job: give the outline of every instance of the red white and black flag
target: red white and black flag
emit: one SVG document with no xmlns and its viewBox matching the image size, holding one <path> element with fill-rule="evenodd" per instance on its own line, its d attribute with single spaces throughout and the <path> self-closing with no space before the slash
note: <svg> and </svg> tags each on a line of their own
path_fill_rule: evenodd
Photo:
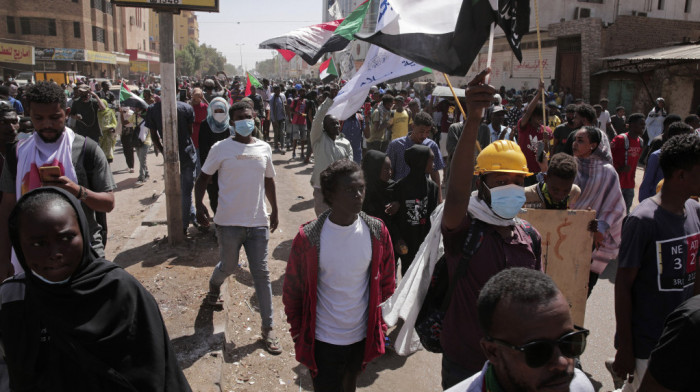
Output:
<svg viewBox="0 0 700 392">
<path fill-rule="evenodd" d="M 379 8 L 379 19 L 385 15 L 394 19 L 387 22 L 382 29 L 370 34 L 355 34 L 356 38 L 372 43 L 398 55 L 439 71 L 452 75 L 465 75 L 489 36 L 491 23 L 498 23 L 503 29 L 511 46 L 520 61 L 520 40 L 529 25 L 529 3 L 525 0 L 491 0 L 498 5 L 499 11 L 494 10 L 489 0 L 381 0 Z"/>
</svg>

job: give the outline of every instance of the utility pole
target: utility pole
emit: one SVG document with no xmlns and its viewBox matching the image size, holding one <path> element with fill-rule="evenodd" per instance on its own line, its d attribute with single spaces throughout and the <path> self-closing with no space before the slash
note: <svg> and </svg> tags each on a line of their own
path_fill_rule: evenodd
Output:
<svg viewBox="0 0 700 392">
<path fill-rule="evenodd" d="M 243 47 L 244 43 L 236 43 L 235 45 L 239 47 L 240 60 L 240 64 L 241 72 L 245 72 L 243 67 L 242 56 L 242 45 Z"/>
<path fill-rule="evenodd" d="M 161 42 L 160 49 L 161 71 L 161 86 L 162 92 L 161 96 L 163 133 L 165 185 L 167 223 L 168 221 L 168 241 L 170 245 L 178 244 L 184 241 L 182 208 L 181 207 L 181 192 L 178 142 L 178 131 L 175 70 L 173 13 L 168 10 L 158 11 L 159 21 L 159 31 Z"/>
</svg>

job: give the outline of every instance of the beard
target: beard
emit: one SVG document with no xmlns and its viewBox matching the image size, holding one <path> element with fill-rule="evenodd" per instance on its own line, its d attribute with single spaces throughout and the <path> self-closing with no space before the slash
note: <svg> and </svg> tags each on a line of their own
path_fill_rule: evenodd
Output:
<svg viewBox="0 0 700 392">
<path fill-rule="evenodd" d="M 527 385 L 516 378 L 508 365 L 508 362 L 504 362 L 504 369 L 505 377 L 514 390 L 509 390 L 509 392 L 536 392 L 544 388 L 548 385 L 554 382 L 562 381 L 568 379 L 570 383 L 573 380 L 574 374 L 566 371 L 558 372 L 553 374 L 543 381 L 534 386 Z"/>
<path fill-rule="evenodd" d="M 48 128 L 44 128 L 46 129 L 38 130 L 36 132 L 38 137 L 45 143 L 53 143 L 57 141 L 61 136 L 63 134 L 64 130 L 59 130 Z M 55 132 L 55 136 L 45 137 L 44 138 L 43 132 Z"/>
</svg>

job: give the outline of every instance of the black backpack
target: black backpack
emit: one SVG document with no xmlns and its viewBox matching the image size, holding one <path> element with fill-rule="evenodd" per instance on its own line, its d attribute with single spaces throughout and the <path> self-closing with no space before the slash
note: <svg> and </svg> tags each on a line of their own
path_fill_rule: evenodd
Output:
<svg viewBox="0 0 700 392">
<path fill-rule="evenodd" d="M 483 241 L 486 224 L 479 220 L 473 218 L 462 252 L 462 257 L 457 268 L 456 274 L 450 280 L 445 254 L 436 262 L 429 287 L 415 323 L 415 329 L 424 348 L 430 352 L 437 353 L 443 353 L 440 341 L 443 320 L 450 303 L 451 297 L 456 287 L 459 278 L 465 275 L 470 260 L 477 251 Z M 539 258 L 541 251 L 541 244 L 534 229 L 528 222 L 521 220 L 521 227 L 531 238 L 535 255 Z"/>
</svg>

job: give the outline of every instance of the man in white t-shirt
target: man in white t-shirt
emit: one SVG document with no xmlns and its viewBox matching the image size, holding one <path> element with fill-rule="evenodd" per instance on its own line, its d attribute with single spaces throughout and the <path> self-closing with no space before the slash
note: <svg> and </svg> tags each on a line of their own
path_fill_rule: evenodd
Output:
<svg viewBox="0 0 700 392">
<path fill-rule="evenodd" d="M 517 267 L 503 270 L 488 280 L 480 292 L 477 305 L 479 323 L 484 334 L 480 345 L 488 360 L 480 372 L 450 388 L 447 392 L 501 391 L 505 392 L 528 391 L 553 391 L 594 392 L 593 386 L 584 373 L 574 367 L 575 358 L 583 353 L 589 331 L 573 325 L 568 302 L 549 276 L 540 271 Z"/>
<path fill-rule="evenodd" d="M 393 249 L 389 233 L 382 221 L 361 212 L 365 193 L 365 183 L 360 165 L 350 160 L 344 159 L 332 163 L 319 175 L 323 196 L 330 209 L 320 215 L 317 219 L 302 226 L 294 240 L 285 275 L 283 298 L 286 313 L 295 347 L 296 359 L 310 369 L 315 391 L 355 391 L 357 377 L 367 363 L 385 352 L 384 337 L 387 327 L 382 318 L 380 304 L 390 297 L 395 288 Z"/>
<path fill-rule="evenodd" d="M 271 284 L 267 263 L 269 234 L 278 227 L 278 213 L 274 180 L 275 172 L 273 165 L 270 145 L 251 136 L 255 127 L 252 108 L 246 102 L 237 102 L 232 105 L 229 111 L 232 137 L 216 143 L 211 149 L 195 185 L 195 196 L 197 220 L 204 227 L 209 227 L 209 214 L 203 200 L 207 185 L 213 175 L 218 172 L 218 207 L 213 221 L 216 225 L 220 254 L 220 259 L 211 276 L 205 304 L 219 308 L 223 305 L 220 295 L 220 288 L 227 277 L 233 273 L 238 266 L 239 253 L 241 246 L 245 247 L 262 319 L 262 336 L 266 350 L 272 354 L 280 354 L 282 350 L 278 339 L 273 332 L 273 316 Z M 268 223 L 268 219 L 264 196 L 268 199 L 272 209 Z"/>
</svg>

